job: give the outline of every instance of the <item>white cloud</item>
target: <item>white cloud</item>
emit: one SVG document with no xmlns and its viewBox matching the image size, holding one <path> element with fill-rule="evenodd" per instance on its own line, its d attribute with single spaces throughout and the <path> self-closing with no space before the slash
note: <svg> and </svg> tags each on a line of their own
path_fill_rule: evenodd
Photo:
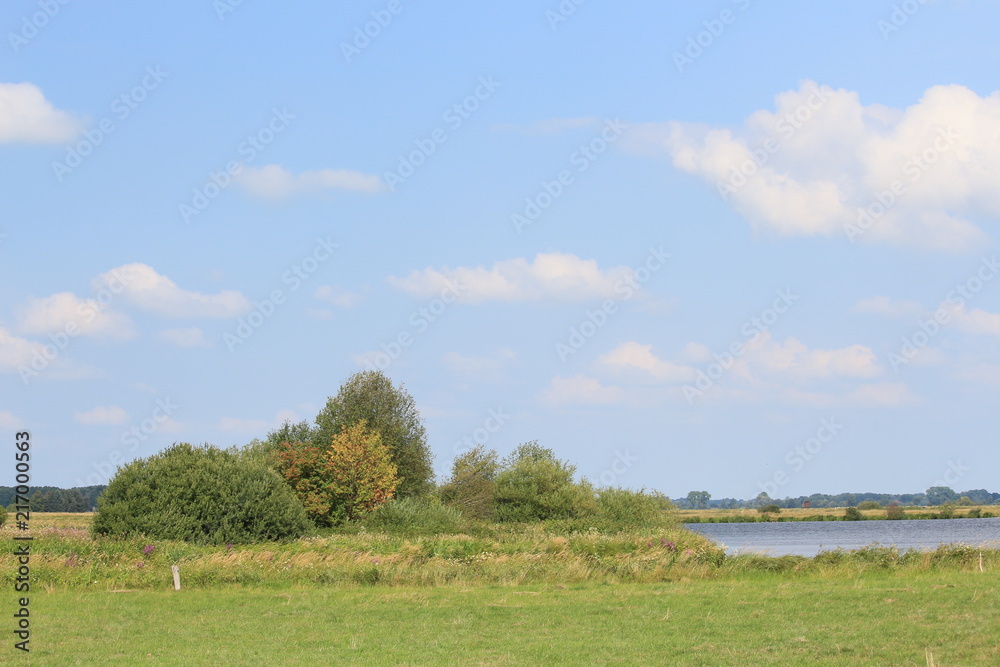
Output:
<svg viewBox="0 0 1000 667">
<path fill-rule="evenodd" d="M 124 409 L 118 406 L 110 406 L 106 407 L 98 406 L 87 412 L 79 412 L 74 414 L 74 420 L 78 423 L 89 425 L 118 425 L 126 423 L 128 419 L 128 415 Z"/>
<path fill-rule="evenodd" d="M 315 297 L 319 300 L 344 308 L 351 308 L 359 304 L 363 299 L 361 294 L 349 292 L 332 286 L 319 286 L 315 293 Z"/>
<path fill-rule="evenodd" d="M 552 379 L 549 387 L 541 393 L 540 398 L 544 403 L 554 407 L 562 407 L 575 405 L 592 406 L 613 405 L 622 403 L 625 398 L 623 390 L 619 387 L 602 385 L 598 379 L 580 374 L 567 378 L 559 376 Z"/>
<path fill-rule="evenodd" d="M 941 303 L 941 308 L 946 310 L 957 328 L 963 332 L 975 335 L 985 335 L 1000 336 L 1000 313 L 993 313 L 979 309 L 966 309 L 964 305 L 957 306 L 947 303 Z"/>
<path fill-rule="evenodd" d="M 167 277 L 159 274 L 150 266 L 138 262 L 116 268 L 94 279 L 93 286 L 95 290 L 108 289 L 113 293 L 120 293 L 120 298 L 144 310 L 169 318 L 231 318 L 252 310 L 252 303 L 238 291 L 226 290 L 214 295 L 208 295 L 182 289 Z"/>
<path fill-rule="evenodd" d="M 888 297 L 880 296 L 859 300 L 853 307 L 854 312 L 879 314 L 893 317 L 912 316 L 921 315 L 926 309 L 918 302 L 914 301 L 909 301 L 893 300 Z"/>
<path fill-rule="evenodd" d="M 11 430 L 20 429 L 23 425 L 23 421 L 8 411 L 0 410 L 0 428 L 7 430 Z"/>
<path fill-rule="evenodd" d="M 489 301 L 520 301 L 549 299 L 568 300 L 584 300 L 616 297 L 616 286 L 620 289 L 626 287 L 625 278 L 632 275 L 632 269 L 623 266 L 601 271 L 595 260 L 583 260 L 572 254 L 554 253 L 539 253 L 531 263 L 522 257 L 496 262 L 489 270 L 483 266 L 435 269 L 429 267 L 421 271 L 414 271 L 405 278 L 389 277 L 388 282 L 394 287 L 420 298 L 429 298 L 458 292 L 457 301 L 467 303 L 481 303 Z"/>
<path fill-rule="evenodd" d="M 70 114 L 56 109 L 45 98 L 41 90 L 31 83 L 0 83 L 0 143 L 9 142 L 34 143 L 61 143 L 71 141 L 82 129 L 82 122 Z"/>
<path fill-rule="evenodd" d="M 235 179 L 249 194 L 260 197 L 277 199 L 289 197 L 299 194 L 315 193 L 327 190 L 342 190 L 369 193 L 377 193 L 385 190 L 385 185 L 379 176 L 346 169 L 327 169 L 306 171 L 296 174 L 278 165 L 273 164 L 257 168 L 244 166 Z"/>
<path fill-rule="evenodd" d="M 905 383 L 899 382 L 883 382 L 862 385 L 850 393 L 847 398 L 848 401 L 862 406 L 895 407 L 912 404 L 918 401 L 917 397 L 913 394 Z"/>
<path fill-rule="evenodd" d="M 660 382 L 671 383 L 678 383 L 695 381 L 698 372 L 694 367 L 677 364 L 658 358 L 652 351 L 652 345 L 643 345 L 637 342 L 629 341 L 620 345 L 610 352 L 600 357 L 597 362 L 615 372 L 638 371 L 647 375 L 652 379 Z"/>
<path fill-rule="evenodd" d="M 746 346 L 747 351 L 741 361 L 737 361 L 736 365 L 750 368 L 752 374 L 782 376 L 804 381 L 838 378 L 870 378 L 880 376 L 884 371 L 875 354 L 869 347 L 857 344 L 837 349 L 811 349 L 793 337 L 789 337 L 782 343 L 775 341 L 768 333 L 764 333 L 754 342 Z"/>
<path fill-rule="evenodd" d="M 737 131 L 676 122 L 640 127 L 644 145 L 632 147 L 646 151 L 652 143 L 670 154 L 676 167 L 708 180 L 754 228 L 786 235 L 842 235 L 859 220 L 859 210 L 869 208 L 899 184 L 885 213 L 874 218 L 868 229 L 854 239 L 909 243 L 951 250 L 964 250 L 983 242 L 986 236 L 966 215 L 1000 215 L 1000 190 L 996 186 L 996 174 L 1000 172 L 1000 91 L 983 98 L 959 84 L 929 87 L 919 102 L 905 109 L 892 109 L 876 104 L 862 105 L 856 92 L 819 87 L 805 80 L 798 89 L 776 95 L 774 110 L 756 110 Z M 742 165 L 749 175 L 744 182 L 732 177 Z M 732 185 L 732 191 L 719 190 L 722 184 Z"/>
<path fill-rule="evenodd" d="M 111 311 L 95 299 L 83 299 L 69 292 L 62 292 L 43 298 L 29 298 L 28 303 L 19 310 L 19 328 L 23 333 L 41 335 L 60 331 L 72 335 L 89 335 L 110 339 L 124 340 L 133 338 L 137 335 L 133 324 L 129 317 L 121 313 Z"/>
<path fill-rule="evenodd" d="M 192 327 L 188 328 L 182 328 L 165 330 L 159 333 L 159 338 L 173 345 L 180 347 L 210 347 L 211 345 L 205 338 L 201 329 L 197 327 Z"/>
<path fill-rule="evenodd" d="M 496 131 L 512 131 L 530 134 L 554 134 L 569 130 L 590 127 L 596 125 L 600 120 L 594 116 L 586 117 L 556 118 L 539 121 L 528 124 L 493 124 L 490 129 Z"/>
<path fill-rule="evenodd" d="M 16 372 L 19 366 L 30 367 L 32 360 L 37 353 L 42 354 L 45 346 L 41 343 L 30 341 L 13 335 L 5 329 L 0 326 L 0 372 Z"/>
</svg>

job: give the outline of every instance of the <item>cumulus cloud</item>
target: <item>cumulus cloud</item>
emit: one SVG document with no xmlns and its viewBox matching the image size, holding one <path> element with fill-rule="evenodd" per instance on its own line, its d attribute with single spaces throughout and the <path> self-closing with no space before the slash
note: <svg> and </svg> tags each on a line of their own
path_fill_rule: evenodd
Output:
<svg viewBox="0 0 1000 667">
<path fill-rule="evenodd" d="M 15 336 L 0 326 L 0 372 L 16 372 L 20 366 L 29 366 L 36 353 L 42 354 L 45 345 Z"/>
<path fill-rule="evenodd" d="M 231 318 L 252 310 L 252 303 L 238 291 L 226 290 L 213 295 L 184 290 L 167 277 L 158 273 L 150 266 L 138 262 L 119 267 L 97 277 L 92 283 L 95 290 L 107 289 L 121 296 L 115 296 L 137 307 L 161 316 L 171 318 Z"/>
<path fill-rule="evenodd" d="M 798 89 L 777 94 L 774 109 L 752 112 L 742 128 L 721 128 L 677 122 L 644 125 L 631 138 L 633 148 L 647 152 L 652 145 L 670 154 L 676 167 L 704 179 L 756 229 L 784 235 L 836 235 L 856 241 L 880 241 L 915 244 L 950 250 L 967 250 L 987 238 L 972 220 L 975 216 L 996 217 L 1000 212 L 1000 190 L 996 186 L 996 174 L 1000 172 L 1000 90 L 983 98 L 960 84 L 929 87 L 918 102 L 902 110 L 875 104 L 863 105 L 855 91 L 830 89 L 805 80 Z"/>
<path fill-rule="evenodd" d="M 429 267 L 421 271 L 414 271 L 405 278 L 389 277 L 388 282 L 394 287 L 419 298 L 439 297 L 444 294 L 461 302 L 473 304 L 491 301 L 534 301 L 548 299 L 576 301 L 621 296 L 615 291 L 625 288 L 627 278 L 632 276 L 632 269 L 624 266 L 601 270 L 595 260 L 584 260 L 573 255 L 553 252 L 537 254 L 533 261 L 520 258 L 499 261 L 489 268 L 481 266 L 435 269 Z"/>
<path fill-rule="evenodd" d="M 171 329 L 160 332 L 159 337 L 162 340 L 175 346 L 192 348 L 197 347 L 210 347 L 210 343 L 206 339 L 202 331 L 199 327 Z"/>
<path fill-rule="evenodd" d="M 613 405 L 621 403 L 625 399 L 624 391 L 619 387 L 602 385 L 598 379 L 581 374 L 566 378 L 559 376 L 552 379 L 549 387 L 541 393 L 540 398 L 545 404 L 555 407 L 565 407 L 574 405 L 589 406 L 596 406 Z"/>
<path fill-rule="evenodd" d="M 74 421 L 81 424 L 92 425 L 120 425 L 126 423 L 128 419 L 128 414 L 124 409 L 118 406 L 107 406 L 109 407 L 98 406 L 87 412 L 79 412 L 74 414 Z"/>
<path fill-rule="evenodd" d="M 0 143 L 62 143 L 71 141 L 82 130 L 82 122 L 67 112 L 57 110 L 45 98 L 41 90 L 32 83 L 0 83 Z"/>
<path fill-rule="evenodd" d="M 62 331 L 70 335 L 87 335 L 109 339 L 124 340 L 133 338 L 137 335 L 131 319 L 127 315 L 109 310 L 107 304 L 102 304 L 98 300 L 81 298 L 69 292 L 62 292 L 43 298 L 29 298 L 26 304 L 19 309 L 19 328 L 22 333 L 40 335 Z"/>
<path fill-rule="evenodd" d="M 947 311 L 954 325 L 963 332 L 975 335 L 985 335 L 1000 336 L 1000 313 L 993 313 L 980 309 L 967 309 L 964 305 L 958 306 L 946 302 L 941 304 L 941 308 Z"/>
<path fill-rule="evenodd" d="M 260 197 L 274 199 L 285 198 L 301 194 L 317 193 L 328 190 L 338 190 L 368 193 L 382 192 L 386 187 L 379 176 L 366 174 L 355 170 L 339 169 L 326 169 L 307 171 L 296 174 L 278 165 L 273 164 L 257 168 L 244 166 L 235 179 L 249 194 Z"/>
<path fill-rule="evenodd" d="M 769 333 L 763 333 L 754 343 L 748 344 L 745 358 L 736 365 L 743 365 L 753 374 L 780 376 L 806 381 L 839 378 L 870 378 L 880 376 L 884 371 L 875 354 L 869 347 L 858 344 L 836 349 L 811 349 L 797 339 L 790 337 L 783 342 L 775 341 Z"/>
<path fill-rule="evenodd" d="M 598 363 L 615 372 L 637 372 L 648 375 L 651 380 L 669 383 L 679 383 L 692 381 L 696 380 L 697 370 L 693 367 L 674 363 L 657 357 L 652 351 L 652 345 L 643 345 L 633 340 L 620 345 L 610 352 L 600 357 Z"/>
</svg>

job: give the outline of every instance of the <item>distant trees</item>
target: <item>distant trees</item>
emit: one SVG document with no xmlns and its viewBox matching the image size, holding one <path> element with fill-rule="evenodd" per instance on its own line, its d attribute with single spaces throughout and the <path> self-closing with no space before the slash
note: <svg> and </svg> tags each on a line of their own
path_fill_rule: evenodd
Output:
<svg viewBox="0 0 1000 667">
<path fill-rule="evenodd" d="M 100 498 L 93 524 L 94 534 L 121 536 L 143 535 L 148 537 L 216 544 L 243 543 L 299 537 L 311 527 L 302 504 L 272 468 L 258 460 L 209 446 L 197 447 L 182 442 L 148 458 L 135 460 L 120 468 Z"/>
<path fill-rule="evenodd" d="M 952 502 L 958 500 L 958 495 L 950 487 L 935 486 L 927 489 L 926 494 L 927 504 L 932 506 L 941 505 L 948 502 Z"/>
<path fill-rule="evenodd" d="M 857 508 L 860 510 L 876 510 L 882 508 L 881 504 L 877 501 L 873 500 L 866 500 L 858 503 Z"/>
<path fill-rule="evenodd" d="M 706 509 L 712 496 L 706 491 L 690 491 L 687 496 L 687 500 L 690 506 L 694 509 Z"/>
</svg>

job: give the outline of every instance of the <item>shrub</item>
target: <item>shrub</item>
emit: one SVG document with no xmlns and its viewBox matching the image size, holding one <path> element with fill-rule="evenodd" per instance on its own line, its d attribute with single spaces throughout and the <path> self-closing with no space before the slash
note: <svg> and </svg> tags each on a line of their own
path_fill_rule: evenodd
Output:
<svg viewBox="0 0 1000 667">
<path fill-rule="evenodd" d="M 496 479 L 499 469 L 498 454 L 493 450 L 487 450 L 481 445 L 455 458 L 453 464 L 451 477 L 439 490 L 440 496 L 445 503 L 460 510 L 464 515 L 472 519 L 489 521 L 495 517 L 495 499 Z"/>
<path fill-rule="evenodd" d="M 844 520 L 849 521 L 855 521 L 861 520 L 865 519 L 857 507 L 847 507 L 845 513 Z"/>
<path fill-rule="evenodd" d="M 99 535 L 134 536 L 215 544 L 238 543 L 279 540 L 300 537 L 311 527 L 302 505 L 292 491 L 270 467 L 260 461 L 210 446 L 196 447 L 182 442 L 148 458 L 135 460 L 120 468 L 98 500 L 98 510 L 93 521 L 93 532 Z"/>
<path fill-rule="evenodd" d="M 676 509 L 670 499 L 658 492 L 651 492 L 644 489 L 638 491 L 618 488 L 603 488 L 598 493 L 598 506 L 599 516 L 616 526 L 627 527 L 656 527 L 676 524 Z"/>
<path fill-rule="evenodd" d="M 463 514 L 454 507 L 450 507 L 433 498 L 426 497 L 418 498 L 407 497 L 399 499 L 392 499 L 359 519 L 366 529 L 415 534 L 455 533 L 461 531 L 463 524 Z"/>
<path fill-rule="evenodd" d="M 877 510 L 882 508 L 881 504 L 877 501 L 873 500 L 861 501 L 863 502 L 858 503 L 857 508 L 860 510 Z"/>
<path fill-rule="evenodd" d="M 886 520 L 901 520 L 905 518 L 905 511 L 901 504 L 896 501 L 891 501 L 886 508 Z"/>
<path fill-rule="evenodd" d="M 981 518 L 982 513 L 980 508 L 974 508 L 968 512 L 967 517 L 970 518 Z M 2 522 L 0 522 L 0 525 L 2 525 Z"/>
<path fill-rule="evenodd" d="M 758 508 L 758 512 L 762 514 L 775 513 L 780 513 L 781 509 L 777 504 L 768 504 Z"/>
<path fill-rule="evenodd" d="M 942 519 L 949 519 L 954 518 L 955 509 L 955 505 L 949 502 L 941 505 L 939 510 L 935 516 L 935 518 Z"/>
<path fill-rule="evenodd" d="M 0 528 L 5 524 L 7 517 L 7 509 L 0 504 Z"/>
<path fill-rule="evenodd" d="M 537 440 L 520 445 L 505 461 L 501 471 L 497 476 L 495 497 L 497 518 L 503 522 L 523 522 L 570 519 L 597 515 L 598 505 L 593 487 L 587 482 L 574 483 L 575 466 L 555 458 L 553 451 L 538 445 Z"/>
</svg>

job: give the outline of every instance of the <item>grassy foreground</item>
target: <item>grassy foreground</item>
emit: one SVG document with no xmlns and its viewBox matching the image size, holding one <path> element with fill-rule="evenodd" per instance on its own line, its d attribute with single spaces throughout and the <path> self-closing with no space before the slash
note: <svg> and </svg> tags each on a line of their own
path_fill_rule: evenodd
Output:
<svg viewBox="0 0 1000 667">
<path fill-rule="evenodd" d="M 663 584 L 407 588 L 290 588 L 284 591 L 243 589 L 122 592 L 58 592 L 36 596 L 32 612 L 35 622 L 30 665 L 161 664 L 165 665 L 314 664 L 577 664 L 786 665 L 809 664 L 852 665 L 1000 664 L 1000 578 L 995 573 L 946 572 L 830 578 L 817 575 L 788 579 L 778 574 L 759 573 L 722 581 L 694 580 Z M 4 645 L 0 662 L 28 664 Z"/>
</svg>

